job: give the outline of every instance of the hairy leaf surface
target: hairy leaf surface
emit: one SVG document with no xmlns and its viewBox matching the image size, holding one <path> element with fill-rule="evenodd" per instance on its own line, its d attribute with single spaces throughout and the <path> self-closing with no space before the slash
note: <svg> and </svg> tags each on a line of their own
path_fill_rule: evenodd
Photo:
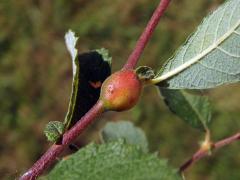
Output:
<svg viewBox="0 0 240 180">
<path fill-rule="evenodd" d="M 181 179 L 177 173 L 177 171 L 167 165 L 166 160 L 160 160 L 156 155 L 152 154 L 147 154 L 143 152 L 139 146 L 125 144 L 123 140 L 119 141 L 100 145 L 92 144 L 80 150 L 76 153 L 65 160 L 63 160 L 57 164 L 55 168 L 51 171 L 49 175 L 43 178 L 44 179 L 56 180 L 60 179 L 83 180 L 174 180 Z"/>
<path fill-rule="evenodd" d="M 240 78 L 240 0 L 229 0 L 221 6 L 204 20 L 197 30 L 188 40 L 185 45 L 178 50 L 175 56 L 168 61 L 153 81 L 159 85 L 172 89 L 179 89 L 183 88 L 196 89 L 201 89 L 210 88 L 227 83 L 239 82 Z"/>
</svg>

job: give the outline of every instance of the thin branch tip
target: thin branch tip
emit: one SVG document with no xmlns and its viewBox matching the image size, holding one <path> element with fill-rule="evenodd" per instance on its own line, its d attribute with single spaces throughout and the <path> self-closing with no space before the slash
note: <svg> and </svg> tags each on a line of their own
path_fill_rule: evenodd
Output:
<svg viewBox="0 0 240 180">
<path fill-rule="evenodd" d="M 204 157 L 208 156 L 209 155 L 209 151 L 208 150 L 204 150 L 200 148 L 197 152 L 194 153 L 192 157 L 182 164 L 179 169 L 179 172 L 182 173 L 191 166 L 191 165 Z M 227 145 L 231 144 L 236 141 L 240 140 L 240 132 L 237 133 L 231 136 L 221 140 L 217 142 L 212 144 L 212 151 L 217 150 Z"/>
<path fill-rule="evenodd" d="M 139 59 L 152 35 L 162 16 L 166 10 L 171 0 L 161 0 L 159 4 L 153 14 L 146 27 L 139 38 L 136 44 L 134 49 L 128 58 L 128 59 L 123 68 L 124 69 L 134 69 Z"/>
</svg>

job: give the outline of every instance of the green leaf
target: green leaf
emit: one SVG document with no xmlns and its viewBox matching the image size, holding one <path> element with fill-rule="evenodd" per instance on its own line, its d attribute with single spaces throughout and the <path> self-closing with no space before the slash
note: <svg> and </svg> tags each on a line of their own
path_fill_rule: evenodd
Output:
<svg viewBox="0 0 240 180">
<path fill-rule="evenodd" d="M 160 88 L 161 94 L 162 94 L 167 105 L 172 112 L 173 112 L 183 120 L 190 125 L 195 128 L 201 129 L 202 130 L 206 130 L 206 129 L 209 124 L 211 120 L 211 111 L 210 104 L 207 97 L 206 97 L 195 95 L 190 94 L 183 90 L 182 90 L 161 89 Z"/>
<path fill-rule="evenodd" d="M 44 179 L 55 180 L 63 179 L 80 180 L 141 180 L 174 180 L 181 179 L 177 172 L 173 169 L 167 165 L 166 160 L 162 160 L 158 159 L 156 155 L 144 153 L 138 146 L 131 145 L 125 144 L 123 140 L 119 141 L 106 144 L 99 145 L 93 144 L 87 146 L 65 160 L 60 161 L 56 166 Z"/>
<path fill-rule="evenodd" d="M 103 129 L 101 133 L 102 138 L 105 143 L 112 142 L 110 141 L 115 141 L 119 139 L 124 139 L 126 143 L 140 146 L 144 152 L 147 152 L 148 150 L 148 142 L 144 132 L 139 128 L 133 125 L 133 123 L 128 121 L 119 121 L 117 122 L 108 122 L 104 128 Z"/>
<path fill-rule="evenodd" d="M 62 122 L 56 121 L 50 121 L 46 126 L 44 130 L 44 133 L 48 140 L 48 141 L 53 142 L 55 142 L 60 138 L 64 131 L 64 124 Z"/>
<path fill-rule="evenodd" d="M 171 89 L 179 89 L 183 88 L 196 89 L 201 89 L 210 88 L 224 84 L 229 83 L 239 82 L 240 78 L 240 0 L 229 0 L 221 6 L 204 20 L 197 30 L 189 39 L 184 46 L 179 49 L 174 57 L 167 62 L 152 82 L 160 86 L 164 86 Z"/>
<path fill-rule="evenodd" d="M 78 78 L 79 80 L 79 63 L 77 60 L 77 54 L 78 52 L 76 48 L 75 47 L 78 39 L 79 38 L 75 36 L 75 33 L 70 30 L 65 35 L 65 42 L 68 50 L 70 54 L 72 59 L 73 77 L 72 86 L 72 90 L 70 98 L 70 100 L 67 113 L 64 121 L 65 129 L 68 129 L 71 123 L 73 114 L 75 108 L 74 107 L 76 103 L 78 87 L 79 83 Z"/>
</svg>

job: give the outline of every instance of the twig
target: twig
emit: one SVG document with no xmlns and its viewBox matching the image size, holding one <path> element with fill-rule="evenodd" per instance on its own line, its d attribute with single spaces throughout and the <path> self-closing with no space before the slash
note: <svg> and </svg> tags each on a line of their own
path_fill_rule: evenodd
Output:
<svg viewBox="0 0 240 180">
<path fill-rule="evenodd" d="M 209 154 L 208 150 L 205 150 L 201 149 L 199 150 L 188 160 L 182 165 L 181 166 L 179 170 L 180 173 L 181 171 L 181 173 L 191 166 L 194 163 L 204 157 L 208 155 Z M 238 133 L 230 137 L 224 139 L 217 142 L 212 145 L 212 150 L 217 150 L 236 141 L 240 140 L 240 133 Z"/>
<path fill-rule="evenodd" d="M 86 129 L 89 124 L 95 120 L 97 116 L 101 114 L 103 111 L 103 106 L 102 104 L 98 102 L 97 104 L 93 106 L 93 108 L 89 110 L 89 112 L 78 121 L 78 123 L 67 132 L 63 135 L 62 145 L 52 145 L 48 150 L 24 175 L 20 177 L 20 180 L 31 180 L 35 179 L 47 168 L 51 165 L 64 149 L 69 144 L 79 135 Z M 163 14 L 167 7 L 170 2 L 170 0 L 162 0 L 157 8 L 154 13 L 148 24 L 138 41 L 135 48 L 129 57 L 126 64 L 124 65 L 123 69 L 132 69 L 136 66 L 137 62 L 153 32 L 158 23 L 160 18 Z"/>
<path fill-rule="evenodd" d="M 143 32 L 140 37 L 136 44 L 134 49 L 128 58 L 127 62 L 126 63 L 123 68 L 124 69 L 133 69 L 136 65 L 144 49 L 152 35 L 154 30 L 156 27 L 160 19 L 164 13 L 168 6 L 171 0 L 161 0 L 158 6 L 154 12 L 151 18 Z"/>
<path fill-rule="evenodd" d="M 53 144 L 48 150 L 27 172 L 20 177 L 20 180 L 32 180 L 37 178 L 44 170 L 50 166 L 65 148 L 66 147 L 78 136 L 87 128 L 89 124 L 95 120 L 97 116 L 99 116 L 103 111 L 103 105 L 99 100 L 92 108 L 92 109 L 81 118 L 81 120 L 76 123 L 74 127 L 73 127 L 63 135 L 62 144 L 60 145 Z"/>
</svg>

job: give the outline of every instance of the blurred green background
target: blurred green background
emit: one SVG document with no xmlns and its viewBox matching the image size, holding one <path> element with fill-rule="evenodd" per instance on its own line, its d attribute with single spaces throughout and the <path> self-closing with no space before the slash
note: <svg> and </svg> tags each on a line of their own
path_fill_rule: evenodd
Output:
<svg viewBox="0 0 240 180">
<path fill-rule="evenodd" d="M 123 0 L 42 0 L 0 0 L 0 7 L 0 136 L 0 179 L 15 179 L 28 168 L 50 145 L 46 140 L 43 134 L 43 129 L 46 123 L 52 120 L 63 120 L 67 109 L 71 86 L 72 74 L 70 57 L 64 43 L 64 34 L 70 28 L 79 35 L 78 48 L 81 52 L 102 47 L 108 48 L 113 58 L 113 67 L 114 71 L 120 68 L 126 60 L 135 43 L 159 1 L 155 0 L 133 0 L 129 1 Z M 197 150 L 199 141 L 203 139 L 204 134 L 190 127 L 169 112 L 158 93 L 154 87 L 146 87 L 140 101 L 136 107 L 129 111 L 121 113 L 108 113 L 102 117 L 100 121 L 91 126 L 80 138 L 82 145 L 95 141 L 99 142 L 99 131 L 106 121 L 131 120 L 146 132 L 150 145 L 151 151 L 159 151 L 160 156 L 168 159 L 173 166 L 178 167 Z M 169 8 L 155 32 L 143 55 L 139 64 L 151 66 L 157 70 L 165 60 L 171 56 L 174 52 L 194 30 L 206 14 L 216 8 L 223 0 L 173 0 Z M 209 96 L 213 106 L 213 120 L 211 127 L 214 140 L 221 139 L 239 131 L 240 127 L 240 84 L 221 87 L 203 92 Z M 201 180 L 235 180 L 240 179 L 240 143 L 235 143 L 218 151 L 211 157 L 203 159 L 186 171 L 186 179 Z"/>
</svg>

